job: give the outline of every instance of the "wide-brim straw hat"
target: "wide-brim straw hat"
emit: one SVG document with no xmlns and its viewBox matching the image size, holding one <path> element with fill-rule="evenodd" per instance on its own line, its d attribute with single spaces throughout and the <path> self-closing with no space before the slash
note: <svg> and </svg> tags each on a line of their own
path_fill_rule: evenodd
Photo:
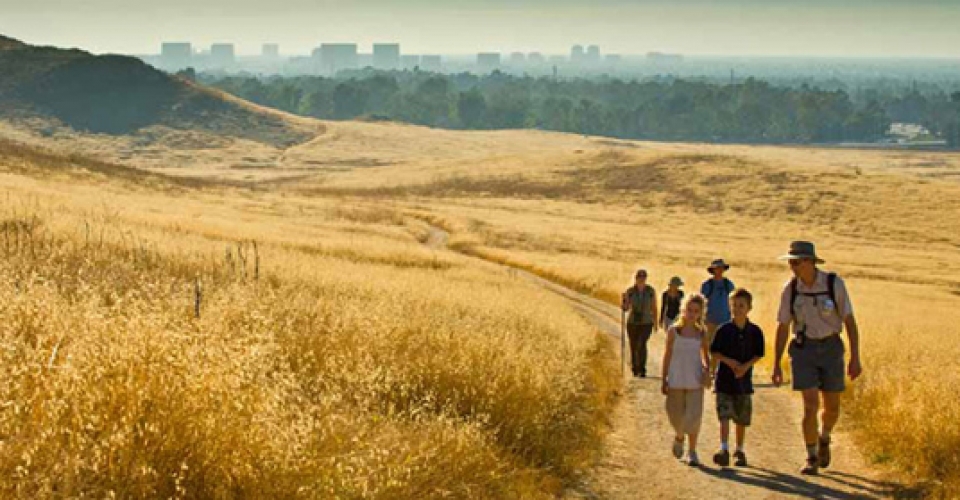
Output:
<svg viewBox="0 0 960 500">
<path fill-rule="evenodd" d="M 715 259 L 710 265 L 707 269 L 708 273 L 713 273 L 714 269 L 721 267 L 725 270 L 729 270 L 730 266 L 722 259 Z"/>
<path fill-rule="evenodd" d="M 821 264 L 826 262 L 818 256 L 817 257 L 815 245 L 811 242 L 803 241 L 793 241 L 790 245 L 790 249 L 788 254 L 780 256 L 778 260 L 807 259 L 812 259 Z"/>
</svg>

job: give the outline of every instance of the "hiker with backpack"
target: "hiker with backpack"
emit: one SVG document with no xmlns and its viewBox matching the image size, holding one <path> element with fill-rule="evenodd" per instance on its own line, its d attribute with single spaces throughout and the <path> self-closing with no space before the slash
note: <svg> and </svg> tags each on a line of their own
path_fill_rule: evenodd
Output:
<svg viewBox="0 0 960 500">
<path fill-rule="evenodd" d="M 622 296 L 622 308 L 624 312 L 629 311 L 629 318 L 626 325 L 630 346 L 632 374 L 636 377 L 646 377 L 646 368 L 648 352 L 647 344 L 657 324 L 658 309 L 655 289 L 646 282 L 648 275 L 647 270 L 641 269 L 635 273 L 635 285 L 626 290 Z"/>
<path fill-rule="evenodd" d="M 660 315 L 662 328 L 665 331 L 674 323 L 679 316 L 682 302 L 684 295 L 684 291 L 679 288 L 685 284 L 680 277 L 674 275 L 669 282 L 668 287 L 662 294 Z"/>
<path fill-rule="evenodd" d="M 829 467 L 831 460 L 830 435 L 839 418 L 840 398 L 845 388 L 844 345 L 840 333 L 846 330 L 850 346 L 850 357 L 845 373 L 854 381 L 862 372 L 859 351 L 859 331 L 848 292 L 843 280 L 834 273 L 826 273 L 816 266 L 825 262 L 817 256 L 814 244 L 806 241 L 793 241 L 788 254 L 779 258 L 788 261 L 794 276 L 784 287 L 779 306 L 774 368 L 772 380 L 778 387 L 783 381 L 781 361 L 792 326 L 793 337 L 789 346 L 794 390 L 802 392 L 804 407 L 802 429 L 808 457 L 800 473 L 815 476 L 819 469 Z M 822 402 L 822 414 L 817 416 Z"/>
<path fill-rule="evenodd" d="M 735 289 L 734 283 L 723 275 L 731 267 L 722 259 L 715 259 L 706 270 L 713 276 L 701 284 L 701 294 L 707 299 L 706 324 L 711 341 L 719 326 L 731 321 L 731 313 L 729 303 L 729 296 Z"/>
</svg>

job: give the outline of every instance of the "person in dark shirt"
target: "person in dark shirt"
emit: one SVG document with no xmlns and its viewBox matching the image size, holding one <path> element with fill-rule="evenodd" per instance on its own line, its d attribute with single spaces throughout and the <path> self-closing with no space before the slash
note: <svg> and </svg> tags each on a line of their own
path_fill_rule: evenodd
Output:
<svg viewBox="0 0 960 500">
<path fill-rule="evenodd" d="M 642 378 L 646 377 L 646 369 L 648 354 L 648 342 L 658 323 L 658 310 L 655 289 L 647 283 L 648 272 L 644 269 L 639 269 L 635 275 L 635 285 L 626 290 L 622 296 L 622 310 L 625 312 L 630 311 L 629 319 L 626 325 L 630 346 L 632 371 L 634 376 Z"/>
<path fill-rule="evenodd" d="M 735 423 L 737 447 L 734 457 L 738 466 L 746 466 L 747 462 L 744 447 L 746 428 L 751 424 L 753 387 L 752 380 L 752 367 L 764 354 L 764 338 L 762 330 L 747 319 L 752 306 L 752 294 L 745 289 L 740 288 L 734 291 L 730 299 L 733 320 L 722 325 L 718 330 L 711 345 L 711 352 L 717 366 L 715 382 L 716 403 L 718 416 L 721 423 L 721 449 L 713 456 L 715 464 L 728 467 L 730 460 L 730 454 L 728 444 L 731 420 Z"/>
<path fill-rule="evenodd" d="M 662 323 L 663 331 L 667 331 L 669 328 L 679 316 L 681 303 L 684 297 L 684 292 L 679 288 L 685 284 L 680 277 L 675 276 L 670 279 L 668 289 L 662 293 L 660 318 Z"/>
</svg>

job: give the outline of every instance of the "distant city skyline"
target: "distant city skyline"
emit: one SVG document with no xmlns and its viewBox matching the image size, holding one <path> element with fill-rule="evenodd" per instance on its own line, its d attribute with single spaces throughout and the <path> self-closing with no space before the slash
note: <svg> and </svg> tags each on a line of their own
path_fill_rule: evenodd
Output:
<svg viewBox="0 0 960 500">
<path fill-rule="evenodd" d="M 234 43 L 237 55 L 258 55 L 264 43 L 277 43 L 283 55 L 306 55 L 322 43 L 353 42 L 368 52 L 375 43 L 399 43 L 410 54 L 439 53 L 462 56 L 482 52 L 568 54 L 572 45 L 599 45 L 603 53 L 638 54 L 654 51 L 699 55 L 862 57 L 960 57 L 960 2 L 949 0 L 849 0 L 841 4 L 827 0 L 596 0 L 592 2 L 564 0 L 449 0 L 439 5 L 429 0 L 281 0 L 271 3 L 249 0 L 167 0 L 163 2 L 136 0 L 86 0 L 81 6 L 72 0 L 0 0 L 0 33 L 35 44 L 81 48 L 96 53 L 154 54 L 164 41 L 184 41 L 205 49 L 216 43 Z"/>
</svg>

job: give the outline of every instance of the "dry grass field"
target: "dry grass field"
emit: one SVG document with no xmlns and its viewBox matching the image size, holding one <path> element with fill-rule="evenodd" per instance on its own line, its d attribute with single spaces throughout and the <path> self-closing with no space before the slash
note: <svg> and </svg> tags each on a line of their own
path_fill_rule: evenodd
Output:
<svg viewBox="0 0 960 500">
<path fill-rule="evenodd" d="M 535 498 L 551 496 L 579 474 L 599 447 L 601 423 L 615 386 L 610 359 L 595 330 L 548 293 L 452 254 L 438 254 L 421 245 L 425 226 L 390 210 L 372 209 L 336 199 L 312 199 L 229 188 L 185 187 L 156 178 L 124 179 L 72 168 L 66 158 L 58 170 L 33 165 L 34 157 L 0 155 L 0 252 L 0 347 L 2 378 L 0 389 L 0 497 L 241 498 Z"/>
<path fill-rule="evenodd" d="M 773 338 L 778 295 L 790 276 L 788 266 L 776 260 L 794 239 L 813 239 L 828 262 L 824 268 L 842 273 L 850 285 L 863 334 L 862 348 L 867 374 L 848 391 L 844 427 L 854 430 L 868 459 L 896 468 L 934 494 L 960 496 L 960 404 L 955 395 L 960 327 L 960 155 L 950 153 L 636 143 L 519 131 L 507 138 L 488 133 L 463 134 L 461 149 L 450 151 L 448 132 L 425 131 L 416 142 L 413 126 L 350 124 L 342 134 L 363 134 L 365 158 L 377 162 L 380 144 L 392 166 L 323 174 L 298 186 L 303 192 L 353 195 L 376 207 L 389 203 L 452 232 L 451 246 L 467 253 L 527 269 L 573 288 L 614 302 L 638 266 L 651 269 L 654 284 L 662 288 L 671 275 L 681 275 L 694 290 L 706 276 L 704 266 L 718 255 L 733 263 L 732 278 L 758 295 L 753 316 Z M 456 160 L 440 161 L 430 154 L 419 164 L 413 150 L 444 151 Z M 483 143 L 492 151 L 486 158 L 476 154 Z M 397 128 L 403 140 L 393 143 Z"/>
<path fill-rule="evenodd" d="M 616 380 L 616 361 L 592 328 L 553 296 L 462 256 L 433 252 L 422 245 L 429 222 L 450 231 L 452 249 L 514 265 L 607 300 L 615 300 L 639 265 L 648 268 L 658 289 L 675 273 L 696 289 L 711 258 L 723 255 L 733 266 L 730 277 L 757 295 L 753 316 L 773 338 L 776 299 L 790 272 L 777 258 L 794 238 L 815 240 L 828 265 L 847 279 L 862 329 L 865 376 L 848 391 L 843 425 L 854 430 L 868 458 L 893 467 L 934 494 L 960 496 L 960 403 L 957 399 L 960 309 L 960 154 L 640 143 L 539 132 L 451 132 L 390 124 L 326 123 L 317 138 L 279 152 L 273 164 L 230 169 L 230 161 L 175 170 L 157 167 L 181 151 L 159 151 L 157 163 L 142 166 L 115 155 L 116 146 L 93 137 L 71 143 L 82 156 L 106 145 L 98 158 L 186 176 L 189 182 L 84 167 L 66 168 L 20 155 L 0 156 L 0 212 L 3 223 L 0 301 L 3 384 L 0 396 L 0 458 L 5 496 L 51 495 L 134 496 L 415 498 L 430 494 L 467 498 L 551 496 L 574 479 L 597 450 Z M 197 276 L 203 290 L 200 318 L 193 317 Z M 228 187 L 223 181 L 253 183 L 257 188 Z"/>
</svg>

